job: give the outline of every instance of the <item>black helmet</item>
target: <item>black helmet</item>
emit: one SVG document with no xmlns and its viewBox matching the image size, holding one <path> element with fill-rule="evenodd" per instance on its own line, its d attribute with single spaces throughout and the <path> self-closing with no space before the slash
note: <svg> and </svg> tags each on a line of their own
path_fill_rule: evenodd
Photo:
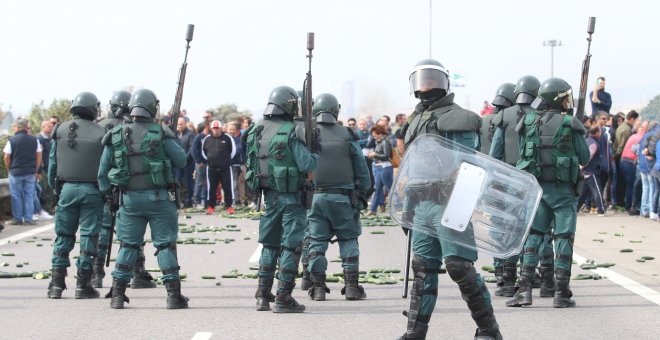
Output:
<svg viewBox="0 0 660 340">
<path fill-rule="evenodd" d="M 151 90 L 145 89 L 136 90 L 131 97 L 128 105 L 130 112 L 130 116 L 137 116 L 149 118 L 154 118 L 158 112 L 159 108 L 159 101 L 156 96 Z"/>
<path fill-rule="evenodd" d="M 449 92 L 449 76 L 448 72 L 441 63 L 433 59 L 424 59 L 416 64 L 409 77 L 410 89 L 410 93 L 415 95 L 415 97 L 419 97 L 419 92 L 424 92 L 436 89 L 443 90 L 445 94 Z"/>
<path fill-rule="evenodd" d="M 93 120 L 97 118 L 99 113 L 100 103 L 97 97 L 93 93 L 89 92 L 80 92 L 75 98 L 72 102 L 70 110 L 70 114 L 81 116 Z"/>
<path fill-rule="evenodd" d="M 279 86 L 272 90 L 269 99 L 268 104 L 264 113 L 265 116 L 285 115 L 294 116 L 298 115 L 298 107 L 299 97 L 297 91 L 288 86 Z"/>
<path fill-rule="evenodd" d="M 537 96 L 540 85 L 540 81 L 535 77 L 530 75 L 527 75 L 520 78 L 517 83 L 514 91 L 514 95 L 516 104 L 530 104 Z"/>
<path fill-rule="evenodd" d="M 314 101 L 312 111 L 314 116 L 318 115 L 325 112 L 330 113 L 337 119 L 341 106 L 335 96 L 328 93 L 324 93 L 317 96 Z"/>
<path fill-rule="evenodd" d="M 111 99 L 109 103 L 110 105 L 110 115 L 115 117 L 120 118 L 129 112 L 129 102 L 131 98 L 131 93 L 127 91 L 123 90 L 114 92 Z"/>
<path fill-rule="evenodd" d="M 543 82 L 539 88 L 538 95 L 531 105 L 534 109 L 543 110 L 553 109 L 558 110 L 563 110 L 562 106 L 566 99 L 568 99 L 566 109 L 571 109 L 573 106 L 573 98 L 571 86 L 565 81 L 559 78 L 550 78 Z"/>
<path fill-rule="evenodd" d="M 514 104 L 514 94 L 513 96 L 515 85 L 512 83 L 505 83 L 500 85 L 496 91 L 495 99 L 491 100 L 493 105 L 501 109 L 509 107 Z"/>
</svg>

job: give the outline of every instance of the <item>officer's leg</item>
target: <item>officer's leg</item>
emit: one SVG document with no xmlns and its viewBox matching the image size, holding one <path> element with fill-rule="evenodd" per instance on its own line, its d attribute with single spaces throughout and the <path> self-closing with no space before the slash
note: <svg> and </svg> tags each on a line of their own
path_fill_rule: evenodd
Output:
<svg viewBox="0 0 660 340">
<path fill-rule="evenodd" d="M 302 273 L 301 285 L 301 289 L 307 291 L 311 287 L 311 283 L 309 268 L 309 249 L 310 245 L 309 232 L 309 227 L 306 228 L 305 237 L 302 243 L 301 263 L 303 272 Z"/>
<path fill-rule="evenodd" d="M 274 301 L 275 297 L 271 292 L 274 280 L 276 265 L 281 254 L 282 224 L 282 218 L 283 208 L 274 198 L 276 194 L 269 191 L 265 193 L 265 211 L 260 220 L 259 229 L 259 238 L 258 242 L 262 244 L 262 252 L 259 260 L 258 283 L 258 287 L 255 296 L 257 303 L 257 311 L 266 311 L 270 310 L 270 302 Z"/>
<path fill-rule="evenodd" d="M 540 263 L 538 269 L 540 276 L 540 297 L 554 297 L 554 264 L 553 235 L 551 230 L 546 233 L 539 249 L 539 259 Z"/>
<path fill-rule="evenodd" d="M 75 190 L 70 190 L 68 186 L 62 189 L 59 201 L 56 208 L 55 221 L 55 231 L 57 235 L 53 248 L 52 265 L 52 275 L 47 294 L 48 298 L 56 299 L 60 299 L 63 291 L 66 287 L 65 282 L 65 278 L 67 274 L 67 268 L 70 267 L 69 253 L 74 248 L 78 223 L 78 210 Z"/>
<path fill-rule="evenodd" d="M 501 335 L 499 331 L 499 326 L 495 318 L 491 302 L 490 295 L 481 277 L 476 271 L 472 261 L 456 256 L 450 256 L 445 258 L 445 263 L 447 272 L 452 280 L 458 284 L 463 299 L 467 304 L 471 312 L 471 315 L 478 327 L 474 338 L 479 338 L 502 339 Z"/>
<path fill-rule="evenodd" d="M 284 211 L 282 217 L 282 225 L 283 229 L 282 240 L 282 254 L 280 260 L 280 270 L 277 274 L 278 282 L 278 290 L 273 308 L 273 312 L 280 313 L 299 313 L 304 311 L 305 307 L 299 304 L 291 295 L 292 291 L 295 286 L 295 276 L 297 275 L 299 262 L 301 253 L 301 245 L 306 225 L 306 208 L 299 204 L 289 204 L 284 207 Z"/>
<path fill-rule="evenodd" d="M 146 217 L 137 215 L 127 215 L 125 212 L 126 207 L 122 206 L 118 212 L 116 223 L 116 230 L 117 238 L 120 242 L 120 246 L 117 257 L 115 267 L 111 274 L 113 278 L 113 285 L 110 291 L 106 297 L 111 296 L 111 308 L 120 309 L 124 309 L 124 302 L 128 302 L 128 298 L 125 294 L 125 290 L 133 275 L 133 269 L 140 247 L 144 240 L 144 235 L 148 221 Z M 129 193 L 124 195 L 125 205 L 126 203 L 126 197 L 134 193 Z"/>
<path fill-rule="evenodd" d="M 506 301 L 506 305 L 510 307 L 518 307 L 532 304 L 532 286 L 535 273 L 535 269 L 538 264 L 539 258 L 538 251 L 543 241 L 544 236 L 547 231 L 552 220 L 552 212 L 545 200 L 541 200 L 540 204 L 533 221 L 532 228 L 525 243 L 523 250 L 523 261 L 521 269 L 521 284 L 519 289 L 515 294 L 512 299 Z"/>
<path fill-rule="evenodd" d="M 108 206 L 104 204 L 101 219 L 101 227 L 99 232 L 99 236 L 96 248 L 97 255 L 93 261 L 93 267 L 92 286 L 96 288 L 102 288 L 102 281 L 105 276 L 105 272 L 104 267 L 108 249 L 108 243 L 112 232 L 113 232 L 111 224 L 111 217 Z"/>
<path fill-rule="evenodd" d="M 343 268 L 345 285 L 341 292 L 345 296 L 347 300 L 356 300 L 365 299 L 367 296 L 362 286 L 358 284 L 359 274 L 359 246 L 357 237 L 350 239 L 339 239 L 340 256 L 342 260 L 342 266 Z"/>
<path fill-rule="evenodd" d="M 553 306 L 556 308 L 575 307 L 575 302 L 572 298 L 572 292 L 569 286 L 570 280 L 576 222 L 575 203 L 563 206 L 555 208 L 555 292 Z"/>
<path fill-rule="evenodd" d="M 152 288 L 156 288 L 157 284 L 155 283 L 153 278 L 150 273 L 146 271 L 145 264 L 146 260 L 144 250 L 145 243 L 143 243 L 140 248 L 137 257 L 133 270 L 133 277 L 131 281 L 131 288 L 135 289 Z"/>
<path fill-rule="evenodd" d="M 100 295 L 98 291 L 93 288 L 91 284 L 92 270 L 92 260 L 97 257 L 96 248 L 98 241 L 99 226 L 98 222 L 99 216 L 103 210 L 103 200 L 99 191 L 90 185 L 89 188 L 81 185 L 80 188 L 83 195 L 81 203 L 79 207 L 80 229 L 80 255 L 77 261 L 77 268 L 78 266 L 76 291 L 75 295 L 77 299 L 92 298 L 98 298 Z"/>
<path fill-rule="evenodd" d="M 326 285 L 326 272 L 328 263 L 325 254 L 328 248 L 328 243 L 333 235 L 330 230 L 331 221 L 326 217 L 325 210 L 331 208 L 327 206 L 328 202 L 325 200 L 326 194 L 314 194 L 313 199 L 312 206 L 307 217 L 307 225 L 309 245 L 308 263 L 307 268 L 312 286 L 308 293 L 313 300 L 320 301 L 325 301 L 325 295 L 330 292 Z M 304 271 L 303 273 L 303 281 L 304 279 Z"/>
<path fill-rule="evenodd" d="M 163 275 L 162 279 L 167 291 L 167 309 L 179 309 L 188 308 L 188 298 L 181 294 L 181 284 L 179 274 L 179 268 L 177 253 L 177 246 L 176 242 L 178 230 L 178 221 L 175 203 L 167 200 L 157 201 L 152 213 L 148 216 L 152 239 L 156 250 L 155 255 Z"/>
<path fill-rule="evenodd" d="M 515 294 L 515 287 L 517 280 L 517 264 L 520 259 L 520 255 L 515 255 L 506 259 L 502 260 L 502 282 L 495 292 L 494 295 L 498 296 L 511 297 Z"/>
</svg>

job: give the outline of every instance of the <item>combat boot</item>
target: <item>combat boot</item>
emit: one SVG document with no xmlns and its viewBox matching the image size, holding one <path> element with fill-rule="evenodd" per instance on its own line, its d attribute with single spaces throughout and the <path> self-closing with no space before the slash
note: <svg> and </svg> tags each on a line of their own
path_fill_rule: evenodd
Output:
<svg viewBox="0 0 660 340">
<path fill-rule="evenodd" d="M 128 282 L 119 280 L 113 280 L 113 284 L 109 292 L 105 296 L 105 298 L 111 298 L 110 307 L 114 309 L 124 309 L 124 303 L 129 303 L 130 301 L 128 297 L 125 294 L 126 289 Z"/>
<path fill-rule="evenodd" d="M 321 272 L 322 273 L 318 273 L 314 272 L 316 273 L 311 273 L 310 278 L 313 286 L 309 289 L 308 294 L 312 300 L 319 301 L 326 301 L 326 293 L 330 293 L 330 289 L 326 285 L 326 274 Z"/>
<path fill-rule="evenodd" d="M 541 275 L 541 280 L 540 297 L 553 297 L 555 292 L 554 267 L 554 265 L 541 265 L 538 269 Z"/>
<path fill-rule="evenodd" d="M 428 326 L 431 316 L 415 315 L 417 316 L 411 319 L 410 314 L 408 314 L 409 317 L 406 332 L 397 340 L 414 339 L 426 339 L 426 335 L 428 331 Z"/>
<path fill-rule="evenodd" d="M 478 327 L 475 333 L 474 340 L 502 340 L 503 338 L 499 330 L 499 326 L 495 318 L 492 308 L 490 308 L 485 315 L 474 319 Z"/>
<path fill-rule="evenodd" d="M 181 281 L 178 279 L 174 280 L 165 282 L 167 293 L 167 304 L 166 309 L 184 309 L 188 308 L 188 303 L 189 299 L 181 294 Z"/>
<path fill-rule="evenodd" d="M 312 286 L 312 282 L 310 278 L 310 272 L 307 270 L 303 270 L 302 274 L 301 287 L 302 290 L 307 291 Z"/>
<path fill-rule="evenodd" d="M 77 279 L 75 295 L 75 299 L 84 299 L 99 298 L 101 294 L 95 289 L 91 285 L 92 269 L 78 269 L 77 274 Z"/>
<path fill-rule="evenodd" d="M 103 282 L 103 278 L 105 277 L 104 264 L 104 258 L 98 257 L 98 256 L 94 258 L 93 263 L 92 270 L 93 272 L 91 282 L 92 287 L 97 288 L 102 288 Z"/>
<path fill-rule="evenodd" d="M 502 268 L 503 273 L 502 282 L 501 286 L 495 291 L 495 296 L 513 297 L 516 291 L 517 273 L 517 269 L 515 264 L 511 263 L 505 262 Z"/>
<path fill-rule="evenodd" d="M 569 287 L 570 277 L 570 272 L 559 268 L 555 269 L 555 292 L 554 296 L 553 307 L 558 308 L 563 308 L 574 307 L 576 304 L 572 298 L 572 292 Z"/>
<path fill-rule="evenodd" d="M 502 296 L 502 294 L 501 287 L 502 287 L 504 283 L 503 272 L 503 266 L 496 266 L 494 270 L 494 274 L 496 279 L 496 290 L 494 291 L 494 295 L 497 296 Z"/>
<path fill-rule="evenodd" d="M 264 278 L 259 278 L 258 288 L 255 294 L 255 297 L 257 301 L 256 306 L 256 311 L 270 311 L 270 302 L 274 302 L 275 298 L 271 291 L 274 279 L 272 278 L 268 279 Z"/>
<path fill-rule="evenodd" d="M 150 273 L 146 271 L 145 266 L 145 260 L 144 253 L 140 252 L 135 263 L 133 271 L 134 275 L 130 285 L 132 289 L 154 288 L 158 287 L 154 280 Z"/>
<path fill-rule="evenodd" d="M 518 291 L 514 295 L 512 299 L 506 301 L 506 306 L 511 307 L 518 307 L 532 305 L 532 284 L 533 278 L 535 274 L 534 268 L 529 266 L 523 266 L 521 273 L 521 282 Z"/>
<path fill-rule="evenodd" d="M 346 269 L 343 271 L 344 275 L 345 286 L 341 291 L 341 295 L 345 295 L 346 300 L 357 300 L 366 299 L 367 296 L 362 286 L 358 284 L 359 275 L 359 271 L 356 269 Z"/>
<path fill-rule="evenodd" d="M 66 289 L 65 278 L 67 276 L 67 272 L 66 268 L 52 268 L 52 274 L 50 284 L 49 282 L 47 297 L 51 299 L 61 299 L 62 291 Z"/>
<path fill-rule="evenodd" d="M 541 275 L 537 272 L 535 270 L 532 282 L 532 287 L 535 288 L 541 288 L 542 284 L 542 280 Z"/>
<path fill-rule="evenodd" d="M 291 295 L 292 292 L 295 287 L 295 282 L 288 282 L 278 281 L 278 292 L 275 298 L 275 302 L 272 309 L 273 313 L 301 313 L 305 310 L 305 306 L 298 303 Z"/>
</svg>

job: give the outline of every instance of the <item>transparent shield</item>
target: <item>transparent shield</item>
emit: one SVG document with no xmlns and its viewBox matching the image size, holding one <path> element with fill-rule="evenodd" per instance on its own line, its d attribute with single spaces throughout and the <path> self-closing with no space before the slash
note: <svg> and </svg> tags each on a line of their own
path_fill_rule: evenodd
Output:
<svg viewBox="0 0 660 340">
<path fill-rule="evenodd" d="M 391 217 L 405 228 L 457 243 L 467 248 L 484 252 L 500 258 L 506 258 L 519 253 L 528 234 L 541 197 L 542 191 L 535 177 L 514 167 L 436 135 L 426 134 L 417 138 L 405 153 L 390 193 L 389 209 Z"/>
</svg>

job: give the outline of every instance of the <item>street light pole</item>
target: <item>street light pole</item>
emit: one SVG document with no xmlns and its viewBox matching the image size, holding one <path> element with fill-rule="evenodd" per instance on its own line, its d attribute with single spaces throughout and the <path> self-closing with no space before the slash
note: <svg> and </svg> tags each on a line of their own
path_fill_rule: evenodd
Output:
<svg viewBox="0 0 660 340">
<path fill-rule="evenodd" d="M 551 40 L 547 40 L 543 41 L 543 46 L 549 46 L 550 48 L 551 53 L 550 64 L 550 74 L 551 78 L 554 77 L 554 47 L 562 46 L 562 42 L 559 40 L 553 39 L 549 39 Z"/>
</svg>

